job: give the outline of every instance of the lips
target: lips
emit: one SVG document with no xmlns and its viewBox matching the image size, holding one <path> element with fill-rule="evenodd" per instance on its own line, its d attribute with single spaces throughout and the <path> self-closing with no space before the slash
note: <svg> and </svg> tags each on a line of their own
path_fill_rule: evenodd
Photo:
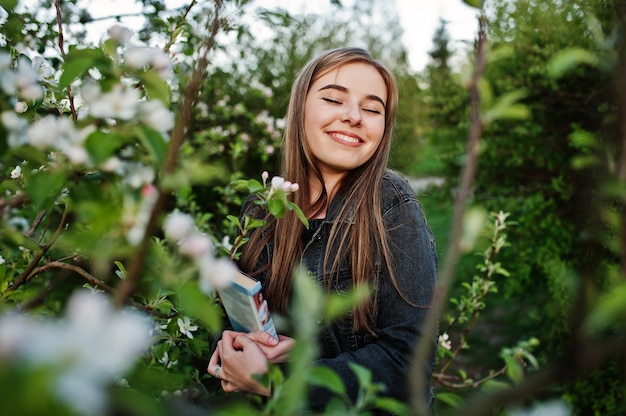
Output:
<svg viewBox="0 0 626 416">
<path fill-rule="evenodd" d="M 349 145 L 357 145 L 364 142 L 359 136 L 352 134 L 336 132 L 328 132 L 328 135 L 334 140 L 341 143 Z"/>
</svg>

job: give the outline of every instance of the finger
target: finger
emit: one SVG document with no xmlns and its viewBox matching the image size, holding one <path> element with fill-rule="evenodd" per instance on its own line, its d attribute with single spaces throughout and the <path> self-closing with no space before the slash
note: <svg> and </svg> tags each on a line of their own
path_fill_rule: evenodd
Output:
<svg viewBox="0 0 626 416">
<path fill-rule="evenodd" d="M 257 331 L 246 334 L 246 337 L 255 342 L 270 346 L 274 346 L 278 344 L 279 340 L 267 332 L 260 330 L 262 331 Z"/>
<path fill-rule="evenodd" d="M 209 361 L 207 368 L 207 372 L 213 376 L 215 372 L 215 368 L 220 364 L 220 357 L 218 353 L 217 348 L 216 350 L 212 355 Z"/>
<path fill-rule="evenodd" d="M 222 380 L 221 382 L 221 386 L 224 392 L 233 392 L 237 391 L 233 384 L 225 380 Z"/>
</svg>

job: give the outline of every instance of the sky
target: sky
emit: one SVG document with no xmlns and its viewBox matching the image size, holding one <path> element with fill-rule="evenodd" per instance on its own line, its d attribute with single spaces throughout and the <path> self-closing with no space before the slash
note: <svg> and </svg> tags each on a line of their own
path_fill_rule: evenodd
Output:
<svg viewBox="0 0 626 416">
<path fill-rule="evenodd" d="M 432 47 L 432 38 L 441 18 L 449 22 L 447 29 L 451 38 L 451 47 L 457 51 L 465 50 L 467 43 L 474 39 L 477 28 L 477 10 L 466 5 L 462 0 L 384 0 L 395 1 L 404 34 L 402 41 L 407 49 L 411 68 L 416 71 L 420 71 L 427 64 L 429 57 L 428 52 Z M 333 7 L 330 0 L 254 0 L 250 2 L 252 7 L 258 7 L 269 8 L 280 7 L 292 12 L 316 12 L 327 11 Z M 127 0 L 110 0 L 105 2 L 101 0 L 88 0 L 90 13 L 95 17 L 107 16 L 118 13 L 136 11 L 140 9 L 136 4 Z M 111 25 L 110 21 L 98 22 L 99 28 L 94 27 L 94 32 L 106 33 L 106 29 Z M 189 0 L 167 0 L 168 5 L 186 4 Z M 341 0 L 346 4 L 351 4 L 354 0 Z"/>
<path fill-rule="evenodd" d="M 447 29 L 450 35 L 452 49 L 461 50 L 465 48 L 465 43 L 473 40 L 477 31 L 477 10 L 468 6 L 461 0 L 384 0 L 388 1 L 395 1 L 404 35 L 402 40 L 409 54 L 409 64 L 413 70 L 419 71 L 427 64 L 429 57 L 428 52 L 432 47 L 432 37 L 439 24 L 441 18 L 449 22 Z M 254 0 L 251 4 L 266 8 L 279 6 L 293 12 L 302 11 L 314 12 L 327 10 L 332 7 L 330 0 Z M 346 4 L 351 4 L 352 0 L 342 0 Z"/>
</svg>

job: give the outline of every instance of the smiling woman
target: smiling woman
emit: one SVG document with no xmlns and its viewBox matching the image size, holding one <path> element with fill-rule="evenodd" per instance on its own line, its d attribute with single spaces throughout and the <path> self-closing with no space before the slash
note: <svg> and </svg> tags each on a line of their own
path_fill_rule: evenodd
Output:
<svg viewBox="0 0 626 416">
<path fill-rule="evenodd" d="M 434 239 L 415 194 L 405 180 L 386 168 L 390 147 L 392 129 L 398 106 L 398 92 L 393 74 L 361 48 L 340 48 L 323 53 L 303 68 L 292 87 L 283 142 L 282 176 L 300 184 L 300 191 L 290 196 L 309 219 L 310 229 L 306 230 L 293 211 L 280 220 L 262 212 L 253 200 L 248 200 L 241 214 L 266 219 L 266 226 L 253 231 L 243 249 L 240 268 L 262 282 L 271 313 L 289 318 L 294 270 L 302 265 L 313 281 L 329 294 L 337 292 L 345 294 L 363 287 L 371 289 L 371 296 L 338 320 L 320 323 L 316 364 L 333 370 L 343 381 L 348 397 L 355 403 L 359 394 L 359 381 L 351 366 L 356 364 L 370 371 L 373 382 L 384 384 L 387 396 L 406 402 L 410 394 L 420 394 L 432 404 L 432 390 L 417 392 L 408 389 L 407 371 L 414 347 L 421 336 L 421 327 L 431 303 L 437 271 L 437 260 Z M 285 363 L 297 342 L 289 333 L 281 333 L 277 339 L 264 332 L 242 333 L 226 330 L 217 343 L 207 369 L 209 373 L 219 378 L 225 392 L 242 390 L 267 395 L 272 392 L 259 383 L 254 375 L 265 373 L 269 363 Z M 316 386 L 309 391 L 309 406 L 316 411 L 322 411 L 332 398 L 331 389 Z M 434 353 L 419 367 L 424 368 L 424 385 L 429 385 L 436 341 L 435 335 L 428 337 Z"/>
<path fill-rule="evenodd" d="M 315 158 L 324 180 L 325 191 L 329 196 L 333 194 L 342 177 L 349 171 L 362 165 L 369 160 L 379 146 L 385 129 L 385 103 L 387 92 L 384 80 L 378 71 L 370 65 L 362 63 L 351 63 L 332 70 L 321 76 L 313 83 L 307 95 L 304 116 L 304 127 L 307 140 L 306 144 Z M 317 195 L 321 194 L 321 189 L 312 189 L 313 193 Z M 317 214 L 323 216 L 324 212 Z"/>
</svg>

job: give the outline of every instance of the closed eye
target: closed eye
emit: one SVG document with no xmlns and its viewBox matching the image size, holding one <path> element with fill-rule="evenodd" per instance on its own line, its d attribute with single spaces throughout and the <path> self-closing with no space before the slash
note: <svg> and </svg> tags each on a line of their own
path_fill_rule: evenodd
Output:
<svg viewBox="0 0 626 416">
<path fill-rule="evenodd" d="M 365 110 L 363 111 L 369 112 L 375 114 L 381 114 L 381 111 L 374 109 L 368 109 L 366 108 L 362 110 Z"/>
<path fill-rule="evenodd" d="M 341 104 L 341 102 L 330 98 L 324 97 L 322 99 L 327 102 L 335 104 Z"/>
</svg>

